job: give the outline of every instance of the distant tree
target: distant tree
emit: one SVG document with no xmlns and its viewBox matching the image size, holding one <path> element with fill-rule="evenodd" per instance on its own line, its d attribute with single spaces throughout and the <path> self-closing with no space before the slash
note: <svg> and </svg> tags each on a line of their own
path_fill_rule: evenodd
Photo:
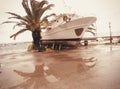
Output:
<svg viewBox="0 0 120 89">
<path fill-rule="evenodd" d="M 120 43 L 120 39 L 119 38 L 118 43 Z"/>
<path fill-rule="evenodd" d="M 18 21 L 7 21 L 3 22 L 3 24 L 6 23 L 15 23 L 14 28 L 13 26 L 13 30 L 16 26 L 21 26 L 24 28 L 22 29 L 21 29 L 16 33 L 10 36 L 10 38 L 14 38 L 15 39 L 17 35 L 23 32 L 27 31 L 31 31 L 32 33 L 33 43 L 36 49 L 37 47 L 38 51 L 40 49 L 41 41 L 40 42 L 41 38 L 41 29 L 45 28 L 44 29 L 48 26 L 44 25 L 48 23 L 48 22 L 47 18 L 53 16 L 55 16 L 55 14 L 53 13 L 49 15 L 47 15 L 43 17 L 44 12 L 45 12 L 55 5 L 53 4 L 48 4 L 48 1 L 44 0 L 43 0 L 39 2 L 35 0 L 23 0 L 22 3 L 22 5 L 26 13 L 26 16 L 21 16 L 15 13 L 11 12 L 6 12 L 11 15 L 13 16 L 8 18 L 9 19 L 18 19 Z"/>
</svg>

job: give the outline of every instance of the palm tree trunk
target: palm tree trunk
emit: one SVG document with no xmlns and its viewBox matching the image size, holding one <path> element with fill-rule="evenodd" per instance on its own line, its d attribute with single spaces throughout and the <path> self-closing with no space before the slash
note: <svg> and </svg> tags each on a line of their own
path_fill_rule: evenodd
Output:
<svg viewBox="0 0 120 89">
<path fill-rule="evenodd" d="M 40 42 L 41 38 L 41 33 L 40 35 L 41 31 L 35 29 L 32 33 L 33 41 L 34 47 L 35 49 L 40 50 L 41 40 Z"/>
</svg>

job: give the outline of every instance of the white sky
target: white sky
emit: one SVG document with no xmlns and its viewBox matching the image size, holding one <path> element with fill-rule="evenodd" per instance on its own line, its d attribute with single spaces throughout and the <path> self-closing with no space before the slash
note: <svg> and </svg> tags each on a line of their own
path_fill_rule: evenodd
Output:
<svg viewBox="0 0 120 89">
<path fill-rule="evenodd" d="M 51 12 L 60 13 L 66 12 L 70 12 L 78 14 L 82 16 L 96 16 L 97 18 L 97 23 L 96 21 L 97 27 L 97 31 L 99 36 L 102 35 L 109 35 L 109 27 L 108 23 L 111 22 L 111 26 L 112 34 L 115 35 L 120 35 L 120 4 L 119 6 L 120 0 L 47 0 L 51 3 L 55 4 L 55 6 L 51 11 Z M 0 23 L 7 20 L 7 18 L 11 15 L 9 15 L 4 12 L 13 12 L 21 15 L 25 15 L 25 12 L 21 4 L 22 0 L 0 0 Z M 0 27 L 0 43 L 18 42 L 27 41 L 32 41 L 31 32 L 24 32 L 24 33 L 17 36 L 16 40 L 14 40 L 8 37 L 11 35 L 15 32 L 19 30 L 19 29 L 12 30 L 13 25 L 11 24 L 6 24 L 1 26 Z M 39 1 L 41 0 L 37 0 Z"/>
</svg>

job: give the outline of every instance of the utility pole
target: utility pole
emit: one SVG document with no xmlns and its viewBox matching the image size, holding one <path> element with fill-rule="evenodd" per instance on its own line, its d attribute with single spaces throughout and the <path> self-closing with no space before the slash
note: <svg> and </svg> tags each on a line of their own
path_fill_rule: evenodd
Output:
<svg viewBox="0 0 120 89">
<path fill-rule="evenodd" d="M 110 38 L 110 44 L 112 44 L 112 36 L 111 27 L 111 23 L 109 21 L 109 26 Z"/>
</svg>

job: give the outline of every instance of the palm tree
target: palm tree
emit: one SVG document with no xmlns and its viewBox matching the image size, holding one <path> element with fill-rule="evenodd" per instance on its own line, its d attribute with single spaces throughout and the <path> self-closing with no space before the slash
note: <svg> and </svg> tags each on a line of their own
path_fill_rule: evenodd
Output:
<svg viewBox="0 0 120 89">
<path fill-rule="evenodd" d="M 31 31 L 32 33 L 33 43 L 35 47 L 39 50 L 40 49 L 41 41 L 40 42 L 41 38 L 41 29 L 43 29 L 44 27 L 44 29 L 48 27 L 44 25 L 46 23 L 48 25 L 47 23 L 49 23 L 48 21 L 48 17 L 55 16 L 55 14 L 53 13 L 44 17 L 43 16 L 44 12 L 45 12 L 50 9 L 50 8 L 54 6 L 54 4 L 48 4 L 48 1 L 44 0 L 43 0 L 39 2 L 35 0 L 29 0 L 31 1 L 25 0 L 23 0 L 22 3 L 22 5 L 27 15 L 25 16 L 21 16 L 15 13 L 11 12 L 6 12 L 11 15 L 13 16 L 8 18 L 9 19 L 18 19 L 18 21 L 6 21 L 2 23 L 15 23 L 14 28 L 13 26 L 13 30 L 16 26 L 21 26 L 25 28 L 21 29 L 16 33 L 10 36 L 10 38 L 14 38 L 15 39 L 17 35 L 23 32 L 27 31 Z"/>
</svg>

